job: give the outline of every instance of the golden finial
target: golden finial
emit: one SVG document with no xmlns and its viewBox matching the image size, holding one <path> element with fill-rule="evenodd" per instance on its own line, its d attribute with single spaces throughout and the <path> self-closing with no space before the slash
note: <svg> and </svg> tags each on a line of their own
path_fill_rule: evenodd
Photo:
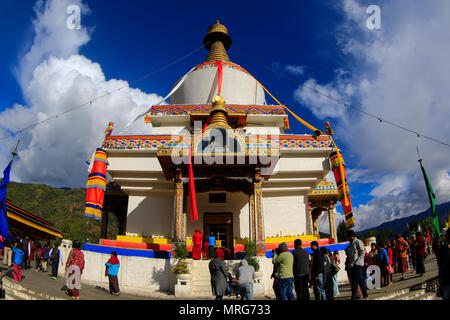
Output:
<svg viewBox="0 0 450 320">
<path fill-rule="evenodd" d="M 218 95 L 212 99 L 212 109 L 210 113 L 211 120 L 209 126 L 208 124 L 207 128 L 212 127 L 219 127 L 231 129 L 231 128 L 228 124 L 227 118 L 225 117 L 229 114 L 228 113 L 225 107 L 225 100 L 219 95 Z"/>
<path fill-rule="evenodd" d="M 212 25 L 207 29 L 207 33 L 203 40 L 203 43 L 206 49 L 210 51 L 206 60 L 207 62 L 212 61 L 222 61 L 231 62 L 226 52 L 231 46 L 232 42 L 231 38 L 228 34 L 228 29 L 217 20 L 216 24 Z"/>
</svg>

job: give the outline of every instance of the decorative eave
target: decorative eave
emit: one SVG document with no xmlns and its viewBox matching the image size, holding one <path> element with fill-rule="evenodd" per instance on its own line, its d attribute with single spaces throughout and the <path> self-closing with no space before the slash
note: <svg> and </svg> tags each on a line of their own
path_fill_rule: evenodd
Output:
<svg viewBox="0 0 450 320">
<path fill-rule="evenodd" d="M 132 151 L 145 150 L 157 152 L 161 147 L 173 147 L 179 144 L 183 137 L 180 135 L 145 135 L 141 136 L 109 136 L 105 138 L 102 147 L 108 152 L 112 152 L 122 150 L 128 150 Z M 270 137 L 271 136 L 246 135 L 250 142 L 266 140 L 269 137 L 272 143 L 278 143 L 281 152 L 298 151 L 304 151 L 306 150 L 327 152 L 332 150 L 332 146 L 328 136 L 322 136 L 316 137 L 309 135 L 294 135 L 280 134 L 282 135 Z M 190 143 L 185 146 L 188 150 L 190 147 Z"/>
<path fill-rule="evenodd" d="M 332 201 L 337 202 L 339 199 L 339 193 L 336 185 L 331 181 L 321 180 L 316 186 L 309 194 L 308 197 L 308 201 L 313 202 Z"/>
<path fill-rule="evenodd" d="M 25 225 L 39 232 L 46 234 L 53 236 L 51 237 L 63 238 L 63 234 L 55 228 L 53 224 L 33 214 L 14 205 L 6 198 L 6 203 L 7 217 L 23 225 Z"/>
<path fill-rule="evenodd" d="M 187 115 L 192 114 L 195 112 L 203 112 L 209 114 L 212 109 L 212 105 L 159 105 L 157 106 L 152 106 L 150 113 L 152 115 Z M 272 115 L 287 115 L 284 107 L 277 105 L 237 105 L 229 104 L 224 107 L 229 114 L 236 113 Z"/>
</svg>

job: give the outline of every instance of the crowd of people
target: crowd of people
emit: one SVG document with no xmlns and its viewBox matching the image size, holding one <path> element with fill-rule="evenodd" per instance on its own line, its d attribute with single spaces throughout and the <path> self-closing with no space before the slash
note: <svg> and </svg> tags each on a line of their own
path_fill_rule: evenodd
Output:
<svg viewBox="0 0 450 320">
<path fill-rule="evenodd" d="M 273 279 L 273 289 L 277 300 L 310 300 L 310 295 L 309 288 L 312 286 L 315 300 L 332 300 L 335 296 L 339 296 L 339 290 L 337 282 L 337 274 L 339 270 L 340 259 L 338 251 L 332 252 L 325 247 L 319 248 L 318 241 L 312 241 L 310 245 L 312 254 L 309 254 L 302 246 L 302 242 L 299 238 L 294 241 L 294 251 L 291 253 L 286 243 L 281 243 L 277 249 L 273 250 L 273 256 L 272 260 L 273 266 L 273 272 L 271 276 Z M 293 292 L 294 288 L 296 293 L 296 298 Z"/>
<path fill-rule="evenodd" d="M 52 247 L 49 241 L 40 241 L 32 238 L 27 235 L 19 236 L 14 234 L 11 240 L 7 238 L 2 238 L 3 252 L 3 264 L 9 267 L 13 266 L 13 282 L 22 282 L 22 270 L 28 270 L 34 268 L 35 271 L 48 272 L 49 266 L 51 270 L 50 278 L 57 279 L 59 266 L 65 266 L 65 275 L 67 279 L 65 293 L 75 299 L 80 299 L 79 291 L 81 287 L 81 276 L 85 266 L 84 255 L 81 249 L 81 244 L 78 240 L 74 240 L 66 263 L 64 264 L 62 252 L 59 248 L 60 243 L 56 241 Z M 120 291 L 118 279 L 118 274 L 120 263 L 116 252 L 112 252 L 110 258 L 105 264 L 105 276 L 107 276 L 109 281 L 109 290 L 112 295 L 119 295 Z"/>
<path fill-rule="evenodd" d="M 420 231 L 406 240 L 398 233 L 391 243 L 372 243 L 370 251 L 366 252 L 363 242 L 357 238 L 355 232 L 349 229 L 346 234 L 349 244 L 345 251 L 346 255 L 345 268 L 351 287 L 351 299 L 368 299 L 367 272 L 369 266 L 376 265 L 381 269 L 381 286 L 392 286 L 392 273 L 402 274 L 399 281 L 404 280 L 407 272 L 412 269 L 421 277 L 426 272 L 424 260 L 432 251 L 436 256 L 439 270 L 440 292 L 444 300 L 450 300 L 450 228 L 445 234 L 443 243 L 438 236 L 428 240 Z M 315 300 L 333 300 L 339 293 L 337 278 L 341 263 L 338 251 L 332 252 L 325 247 L 319 247 L 318 241 L 312 241 L 310 245 L 312 253 L 308 253 L 303 247 L 301 239 L 295 239 L 292 254 L 284 241 L 273 251 L 273 274 L 273 289 L 277 300 L 310 300 L 310 288 L 312 287 Z M 237 297 L 243 300 L 252 300 L 255 269 L 246 259 L 241 260 L 233 278 L 230 268 L 225 262 L 226 254 L 223 248 L 215 249 L 215 239 L 213 234 L 203 238 L 198 228 L 193 238 L 194 244 L 192 258 L 197 260 L 210 258 L 209 269 L 211 277 L 212 292 L 217 300 L 222 300 L 224 295 L 235 293 Z M 48 241 L 42 243 L 27 236 L 13 238 L 13 240 L 3 239 L 4 252 L 3 263 L 9 267 L 13 265 L 14 282 L 22 282 L 21 269 L 31 269 L 34 261 L 36 271 L 47 272 L 50 264 L 52 280 L 57 278 L 59 264 L 64 265 L 58 242 L 51 247 Z M 67 278 L 67 294 L 75 299 L 80 298 L 81 278 L 85 266 L 84 255 L 79 241 L 74 240 L 65 267 L 65 274 Z M 116 252 L 112 252 L 110 258 L 105 264 L 105 275 L 109 280 L 109 292 L 113 295 L 120 295 L 118 276 L 120 262 Z"/>
<path fill-rule="evenodd" d="M 21 282 L 21 271 L 33 268 L 37 271 L 48 272 L 49 266 L 51 267 L 51 279 L 57 279 L 58 269 L 60 264 L 63 265 L 63 260 L 62 255 L 59 249 L 59 244 L 56 242 L 52 248 L 49 241 L 41 241 L 33 239 L 26 235 L 23 236 L 16 236 L 12 237 L 13 241 L 7 238 L 3 238 L 3 249 L 4 253 L 3 260 L 3 264 L 9 267 L 13 264 L 14 281 Z"/>
</svg>

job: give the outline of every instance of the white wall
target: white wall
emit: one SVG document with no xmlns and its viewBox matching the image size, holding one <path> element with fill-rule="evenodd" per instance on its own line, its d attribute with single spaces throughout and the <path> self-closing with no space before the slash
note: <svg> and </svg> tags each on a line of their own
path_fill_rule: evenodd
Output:
<svg viewBox="0 0 450 320">
<path fill-rule="evenodd" d="M 153 193 L 146 196 L 129 196 L 126 231 L 132 233 L 136 233 L 143 236 L 160 235 L 171 238 L 173 221 L 173 212 L 174 198 L 173 194 L 167 193 Z"/>
<path fill-rule="evenodd" d="M 279 195 L 277 196 L 263 195 L 263 209 L 265 233 L 266 237 L 275 236 L 296 235 L 309 234 L 307 227 L 307 208 L 305 204 L 305 196 L 296 194 L 283 196 Z"/>
</svg>

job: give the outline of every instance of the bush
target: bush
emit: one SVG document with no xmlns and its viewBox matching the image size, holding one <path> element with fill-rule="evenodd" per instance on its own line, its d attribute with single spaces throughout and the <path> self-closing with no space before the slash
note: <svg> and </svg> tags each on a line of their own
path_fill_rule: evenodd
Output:
<svg viewBox="0 0 450 320">
<path fill-rule="evenodd" d="M 181 260 L 174 266 L 176 267 L 172 268 L 172 272 L 176 274 L 189 274 L 189 270 L 188 265 L 186 261 Z"/>
<path fill-rule="evenodd" d="M 244 259 L 248 262 L 249 266 L 253 266 L 255 270 L 255 272 L 259 271 L 260 268 L 259 263 L 257 259 L 253 257 L 247 257 Z"/>
<path fill-rule="evenodd" d="M 248 239 L 246 239 L 246 241 L 244 245 L 244 249 L 245 259 L 248 263 L 249 265 L 254 267 L 256 273 L 260 268 L 258 260 L 253 256 L 256 254 L 256 242 Z"/>
<path fill-rule="evenodd" d="M 184 242 L 180 243 L 177 243 L 175 247 L 175 252 L 176 258 L 180 259 L 184 259 L 189 257 L 189 253 Z"/>
</svg>

